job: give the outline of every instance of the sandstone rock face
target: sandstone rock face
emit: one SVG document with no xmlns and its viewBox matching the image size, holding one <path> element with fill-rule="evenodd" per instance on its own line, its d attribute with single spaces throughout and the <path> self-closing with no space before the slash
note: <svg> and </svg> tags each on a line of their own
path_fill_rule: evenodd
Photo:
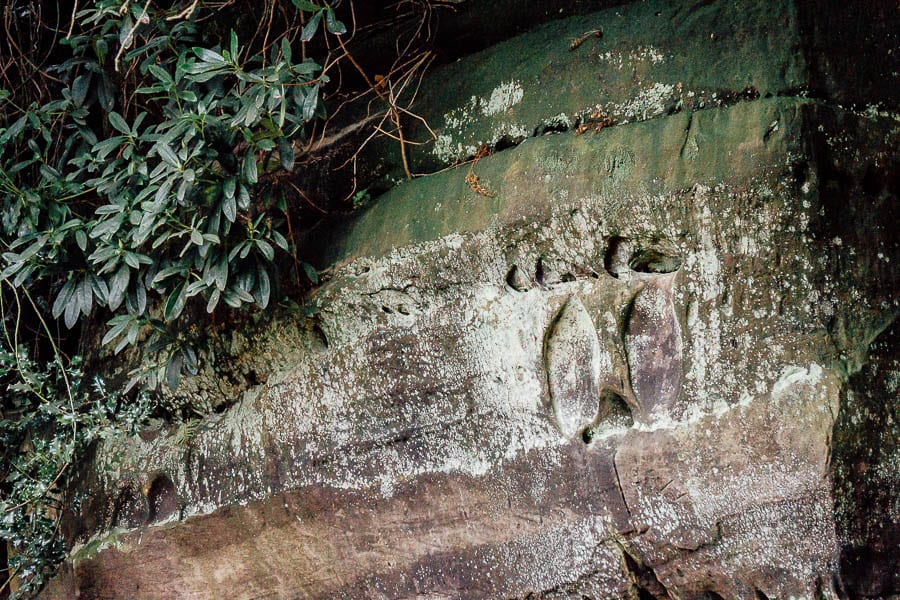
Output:
<svg viewBox="0 0 900 600">
<path fill-rule="evenodd" d="M 248 387 L 232 406 L 189 431 L 161 431 L 103 443 L 85 471 L 82 509 L 68 520 L 74 548 L 70 563 L 44 596 L 92 598 L 804 598 L 885 597 L 900 593 L 900 445 L 898 324 L 897 143 L 900 119 L 885 106 L 851 108 L 799 91 L 812 80 L 798 8 L 789 2 L 692 2 L 642 3 L 551 24 L 452 65 L 423 86 L 420 113 L 435 113 L 438 141 L 414 154 L 414 164 L 430 169 L 506 138 L 490 157 L 399 185 L 359 217 L 320 239 L 327 278 L 298 315 L 283 314 L 246 342 L 264 381 Z M 602 26 L 603 34 L 570 51 L 570 38 Z"/>
</svg>

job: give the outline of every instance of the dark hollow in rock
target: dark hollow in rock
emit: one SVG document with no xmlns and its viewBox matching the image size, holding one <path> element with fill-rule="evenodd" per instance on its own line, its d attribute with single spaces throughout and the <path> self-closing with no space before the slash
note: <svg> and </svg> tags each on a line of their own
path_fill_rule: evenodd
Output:
<svg viewBox="0 0 900 600">
<path fill-rule="evenodd" d="M 596 420 L 597 424 L 621 425 L 626 427 L 630 427 L 634 421 L 632 412 L 625 400 L 619 393 L 611 390 L 603 390 L 600 395 L 598 415 Z"/>
<path fill-rule="evenodd" d="M 609 274 L 617 278 L 623 273 L 630 272 L 661 274 L 676 272 L 682 266 L 682 259 L 673 251 L 666 248 L 658 242 L 652 242 L 646 245 L 620 236 L 614 236 L 610 238 L 604 258 L 604 267 Z"/>
<path fill-rule="evenodd" d="M 633 271 L 645 273 L 671 273 L 677 271 L 681 266 L 682 262 L 680 257 L 665 253 L 661 250 L 657 248 L 644 248 L 636 251 L 628 261 L 628 265 Z"/>
<path fill-rule="evenodd" d="M 163 520 L 169 517 L 176 512 L 178 505 L 177 494 L 173 483 L 170 478 L 163 474 L 160 474 L 154 479 L 149 488 L 147 496 L 149 507 L 149 513 L 148 522 L 155 523 Z"/>
</svg>

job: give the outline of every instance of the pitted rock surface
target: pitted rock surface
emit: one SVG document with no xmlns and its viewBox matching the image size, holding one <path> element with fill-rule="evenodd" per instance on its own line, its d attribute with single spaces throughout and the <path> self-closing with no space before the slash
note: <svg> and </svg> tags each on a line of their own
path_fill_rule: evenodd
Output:
<svg viewBox="0 0 900 600">
<path fill-rule="evenodd" d="M 422 112 L 443 116 L 438 142 L 412 156 L 422 165 L 443 166 L 519 123 L 528 134 L 478 161 L 475 167 L 490 196 L 471 189 L 466 164 L 398 185 L 362 214 L 320 238 L 324 281 L 297 313 L 282 313 L 257 331 L 243 333 L 242 351 L 262 379 L 187 434 L 171 429 L 103 441 L 84 470 L 81 509 L 65 515 L 67 533 L 75 545 L 67 567 L 43 594 L 48 598 L 625 598 L 645 599 L 889 597 L 900 593 L 897 506 L 900 465 L 897 448 L 898 335 L 897 143 L 900 121 L 894 107 L 850 107 L 798 90 L 822 74 L 806 53 L 806 8 L 789 2 L 685 2 L 644 2 L 546 26 L 452 65 L 423 85 Z M 616 120 L 584 133 L 563 126 L 531 135 L 560 110 L 587 120 L 597 107 Z M 569 37 L 602 20 L 604 36 L 569 51 Z M 718 39 L 727 52 L 698 71 L 692 60 Z M 711 89 L 742 92 L 713 103 Z M 565 44 L 557 55 L 546 49 L 554 38 Z M 640 28 L 641 38 L 616 36 Z"/>
</svg>

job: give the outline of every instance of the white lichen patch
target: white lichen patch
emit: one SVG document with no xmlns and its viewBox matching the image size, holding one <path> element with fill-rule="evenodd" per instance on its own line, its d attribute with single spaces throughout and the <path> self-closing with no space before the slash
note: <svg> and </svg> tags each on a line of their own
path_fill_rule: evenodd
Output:
<svg viewBox="0 0 900 600">
<path fill-rule="evenodd" d="M 492 91 L 490 97 L 485 101 L 479 102 L 482 114 L 486 116 L 493 116 L 507 111 L 521 102 L 524 96 L 524 89 L 520 83 L 516 81 L 508 81 L 500 84 Z"/>
<path fill-rule="evenodd" d="M 483 146 L 493 147 L 502 139 L 510 139 L 517 142 L 524 139 L 530 135 L 530 130 L 523 125 L 509 118 L 506 113 L 522 102 L 524 95 L 524 87 L 518 81 L 501 82 L 487 98 L 473 96 L 463 105 L 444 114 L 443 119 L 444 124 L 436 138 L 431 153 L 443 162 L 449 163 L 473 156 Z M 486 130 L 489 134 L 483 135 Z"/>
<path fill-rule="evenodd" d="M 651 45 L 640 45 L 625 52 L 610 50 L 599 54 L 599 58 L 611 66 L 620 70 L 627 67 L 631 67 L 636 63 L 647 63 L 653 65 L 659 65 L 666 62 L 666 55 L 656 47 Z"/>
<path fill-rule="evenodd" d="M 627 121 L 642 120 L 665 113 L 666 105 L 674 96 L 675 86 L 670 84 L 654 83 L 651 87 L 643 89 L 630 100 L 618 105 L 613 106 L 606 112 L 623 115 Z"/>
</svg>

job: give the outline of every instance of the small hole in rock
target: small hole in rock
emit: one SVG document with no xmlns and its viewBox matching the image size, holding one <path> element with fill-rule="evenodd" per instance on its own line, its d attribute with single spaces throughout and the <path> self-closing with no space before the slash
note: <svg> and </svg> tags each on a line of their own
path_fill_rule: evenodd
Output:
<svg viewBox="0 0 900 600">
<path fill-rule="evenodd" d="M 582 440 L 585 444 L 590 444 L 594 436 L 594 430 L 590 427 L 586 427 L 582 432 L 581 436 Z"/>
<path fill-rule="evenodd" d="M 386 305 L 382 305 L 381 307 L 382 311 L 388 314 L 392 314 L 393 312 L 393 310 L 387 306 Z"/>
<path fill-rule="evenodd" d="M 755 593 L 757 600 L 770 600 L 769 596 L 766 594 L 761 590 L 757 589 Z"/>
<path fill-rule="evenodd" d="M 173 482 L 166 475 L 161 474 L 154 479 L 149 488 L 147 496 L 149 507 L 149 514 L 148 521 L 151 523 L 158 522 L 167 518 L 175 513 L 178 507 L 177 494 Z"/>
<path fill-rule="evenodd" d="M 565 272 L 561 277 L 561 281 L 564 282 L 572 282 L 576 280 L 576 279 L 575 275 L 569 272 Z"/>
</svg>

